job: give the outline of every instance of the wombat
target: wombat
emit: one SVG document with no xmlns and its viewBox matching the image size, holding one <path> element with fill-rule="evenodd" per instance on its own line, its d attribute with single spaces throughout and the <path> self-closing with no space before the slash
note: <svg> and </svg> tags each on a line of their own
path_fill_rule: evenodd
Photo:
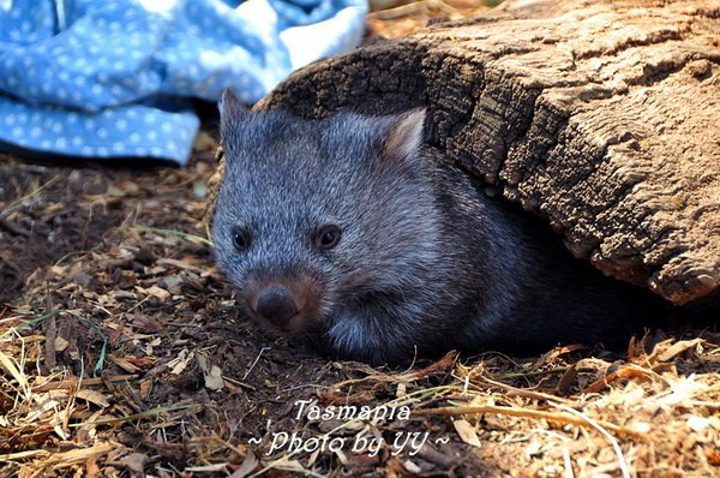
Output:
<svg viewBox="0 0 720 478">
<path fill-rule="evenodd" d="M 470 352 L 493 350 L 531 354 L 564 342 L 621 346 L 649 314 L 642 290 L 605 277 L 585 262 L 572 257 L 555 234 L 529 213 L 484 194 L 482 184 L 446 160 L 440 151 L 423 144 L 424 110 L 414 110 L 394 116 L 372 117 L 345 112 L 324 120 L 304 120 L 281 111 L 251 113 L 228 91 L 221 101 L 221 141 L 226 157 L 225 175 L 217 199 L 212 231 L 216 259 L 222 271 L 239 290 L 239 302 L 245 313 L 293 336 L 312 338 L 334 356 L 377 364 L 410 362 L 417 354 L 436 354 L 454 348 Z"/>
</svg>

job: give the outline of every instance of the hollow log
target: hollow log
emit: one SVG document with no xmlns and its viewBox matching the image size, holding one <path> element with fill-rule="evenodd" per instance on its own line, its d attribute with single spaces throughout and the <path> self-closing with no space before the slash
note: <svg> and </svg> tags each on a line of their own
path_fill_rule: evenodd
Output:
<svg viewBox="0 0 720 478">
<path fill-rule="evenodd" d="M 305 117 L 321 118 L 343 108 L 374 114 L 386 114 L 424 105 L 428 110 L 427 141 L 443 150 L 462 167 L 502 192 L 503 196 L 546 218 L 563 237 L 569 250 L 610 276 L 649 288 L 676 305 L 703 299 L 718 303 L 720 284 L 720 3 L 716 0 L 674 1 L 510 0 L 481 17 L 436 25 L 408 38 L 365 46 L 348 55 L 315 63 L 293 74 L 255 108 L 283 108 Z"/>
</svg>

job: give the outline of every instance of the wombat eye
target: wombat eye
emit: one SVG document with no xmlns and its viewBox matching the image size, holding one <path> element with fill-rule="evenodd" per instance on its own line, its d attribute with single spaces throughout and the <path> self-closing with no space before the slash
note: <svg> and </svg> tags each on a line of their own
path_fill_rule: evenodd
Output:
<svg viewBox="0 0 720 478">
<path fill-rule="evenodd" d="M 239 251 L 244 251 L 249 247 L 250 243 L 250 235 L 248 231 L 244 229 L 237 228 L 233 230 L 233 244 L 235 248 Z"/>
<path fill-rule="evenodd" d="M 315 236 L 315 245 L 320 249 L 330 249 L 334 247 L 339 243 L 341 236 L 341 231 L 339 227 L 335 225 L 325 225 L 318 229 Z"/>
</svg>

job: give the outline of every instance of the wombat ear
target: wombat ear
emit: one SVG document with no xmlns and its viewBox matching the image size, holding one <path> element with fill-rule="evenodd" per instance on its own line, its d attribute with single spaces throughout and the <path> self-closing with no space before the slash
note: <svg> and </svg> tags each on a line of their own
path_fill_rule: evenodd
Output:
<svg viewBox="0 0 720 478">
<path fill-rule="evenodd" d="M 230 88 L 226 88 L 223 92 L 219 106 L 221 121 L 221 128 L 223 129 L 231 122 L 235 122 L 242 121 L 251 114 L 249 108 L 236 97 Z"/>
<path fill-rule="evenodd" d="M 416 156 L 421 146 L 423 139 L 424 124 L 426 113 L 426 108 L 417 108 L 393 117 L 393 120 L 385 135 L 382 149 L 381 158 L 389 160 L 392 158 L 410 158 Z"/>
</svg>

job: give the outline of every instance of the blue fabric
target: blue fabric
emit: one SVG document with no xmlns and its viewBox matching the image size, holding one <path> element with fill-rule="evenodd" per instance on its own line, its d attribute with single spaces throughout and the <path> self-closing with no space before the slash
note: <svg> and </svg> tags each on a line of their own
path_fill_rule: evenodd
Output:
<svg viewBox="0 0 720 478">
<path fill-rule="evenodd" d="M 25 148 L 36 152 L 93 158 L 122 157 L 152 157 L 186 163 L 199 122 L 189 104 L 192 97 L 217 102 L 223 89 L 230 86 L 237 96 L 250 104 L 258 100 L 292 71 L 312 61 L 349 51 L 362 39 L 367 0 L 250 0 L 243 3 L 215 0 L 0 0 L 0 149 Z"/>
</svg>

